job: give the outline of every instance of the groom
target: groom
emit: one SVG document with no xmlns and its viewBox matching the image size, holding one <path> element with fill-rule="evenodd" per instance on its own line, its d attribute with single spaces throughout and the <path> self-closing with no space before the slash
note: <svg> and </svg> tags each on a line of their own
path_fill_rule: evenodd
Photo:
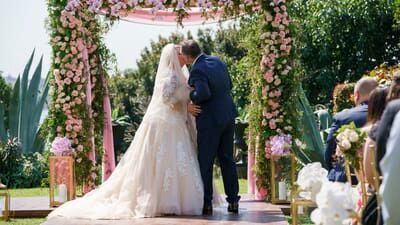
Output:
<svg viewBox="0 0 400 225">
<path fill-rule="evenodd" d="M 240 198 L 238 194 L 239 189 L 238 180 L 235 162 L 233 158 L 233 146 L 234 122 L 237 115 L 237 111 L 230 93 L 232 85 L 226 64 L 216 57 L 203 54 L 198 44 L 192 40 L 188 40 L 181 43 L 181 51 L 178 57 L 187 64 L 192 64 L 188 83 L 193 89 L 190 94 L 190 98 L 194 105 L 189 105 L 189 109 L 196 109 L 197 105 L 202 110 L 192 110 L 192 114 L 196 117 L 198 152 L 198 157 L 202 179 L 204 184 L 204 196 L 203 215 L 212 215 L 213 210 L 212 205 L 213 187 L 212 183 L 213 177 L 213 166 L 215 157 L 218 157 L 222 174 L 225 192 L 227 196 L 228 206 L 228 211 L 234 213 L 238 213 L 238 202 Z"/>
</svg>

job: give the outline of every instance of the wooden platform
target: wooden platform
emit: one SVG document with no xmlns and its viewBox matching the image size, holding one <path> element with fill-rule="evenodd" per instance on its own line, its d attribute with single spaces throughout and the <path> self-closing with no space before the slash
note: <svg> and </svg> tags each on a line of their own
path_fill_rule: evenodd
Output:
<svg viewBox="0 0 400 225">
<path fill-rule="evenodd" d="M 54 209 L 49 207 L 49 198 L 47 197 L 11 197 L 10 217 L 13 218 L 42 218 L 47 216 L 47 215 Z"/>
<path fill-rule="evenodd" d="M 288 225 L 280 206 L 274 205 L 267 203 L 253 200 L 250 196 L 242 196 L 242 200 L 240 202 L 240 213 L 237 215 L 227 213 L 225 205 L 214 209 L 213 216 L 204 217 L 206 216 L 189 217 L 185 216 L 173 217 L 164 217 L 124 220 L 93 220 L 71 219 L 61 218 L 63 217 L 53 218 L 43 223 L 43 225 L 104 225 L 108 224 L 129 225 L 133 224 L 144 225 L 149 225 L 153 224 L 162 225 L 200 225 L 211 224 L 248 225 L 264 224 L 273 225 Z M 37 197 L 35 198 L 13 198 L 11 203 L 12 213 L 11 212 L 12 217 L 44 217 L 54 209 L 49 208 L 49 202 L 47 197 Z"/>
</svg>

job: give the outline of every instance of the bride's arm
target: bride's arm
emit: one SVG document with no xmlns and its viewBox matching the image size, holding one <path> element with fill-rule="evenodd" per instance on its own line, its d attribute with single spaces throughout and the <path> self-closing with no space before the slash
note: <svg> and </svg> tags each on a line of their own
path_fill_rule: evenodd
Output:
<svg viewBox="0 0 400 225">
<path fill-rule="evenodd" d="M 165 79 L 162 86 L 162 102 L 168 105 L 174 110 L 180 111 L 183 110 L 182 104 L 179 99 L 176 95 L 176 92 L 180 84 L 178 78 L 175 74 L 171 74 L 166 78 Z"/>
</svg>

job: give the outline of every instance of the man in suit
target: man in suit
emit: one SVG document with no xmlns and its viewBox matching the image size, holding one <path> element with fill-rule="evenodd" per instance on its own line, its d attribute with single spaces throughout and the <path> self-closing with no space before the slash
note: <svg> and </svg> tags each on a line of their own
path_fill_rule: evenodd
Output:
<svg viewBox="0 0 400 225">
<path fill-rule="evenodd" d="M 208 215 L 212 215 L 213 173 L 213 165 L 216 156 L 219 161 L 223 179 L 225 192 L 227 196 L 228 207 L 228 211 L 234 213 L 238 213 L 238 204 L 240 197 L 238 194 L 239 190 L 238 179 L 235 162 L 233 158 L 233 148 L 234 122 L 238 114 L 231 95 L 232 83 L 225 63 L 216 57 L 203 54 L 198 44 L 192 40 L 181 42 L 181 54 L 179 54 L 180 60 L 186 61 L 186 64 L 192 64 L 188 83 L 193 89 L 190 94 L 190 98 L 193 103 L 201 108 L 201 113 L 193 113 L 196 118 L 198 153 L 198 157 L 202 179 L 204 184 L 204 199 L 203 214 Z"/>
<path fill-rule="evenodd" d="M 346 182 L 346 178 L 343 167 L 340 162 L 336 160 L 337 158 L 335 154 L 336 152 L 336 131 L 343 125 L 349 124 L 353 121 L 357 127 L 362 127 L 366 124 L 368 109 L 368 101 L 370 92 L 375 89 L 378 85 L 377 81 L 373 78 L 368 77 L 364 77 L 359 80 L 356 84 L 354 88 L 354 93 L 355 107 L 341 111 L 334 116 L 329 134 L 327 138 L 326 144 L 325 157 L 325 161 L 329 171 L 328 178 L 331 181 Z"/>
</svg>

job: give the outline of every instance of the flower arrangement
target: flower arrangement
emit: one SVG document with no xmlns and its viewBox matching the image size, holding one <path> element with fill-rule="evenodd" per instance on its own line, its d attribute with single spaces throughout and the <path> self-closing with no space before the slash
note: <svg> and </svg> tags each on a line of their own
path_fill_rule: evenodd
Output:
<svg viewBox="0 0 400 225">
<path fill-rule="evenodd" d="M 276 155 L 281 156 L 290 154 L 290 153 L 292 146 L 292 139 L 291 135 L 287 135 L 283 134 L 281 135 L 277 135 L 270 137 L 270 138 L 266 145 L 266 157 L 269 158 L 270 158 L 271 155 Z"/>
<path fill-rule="evenodd" d="M 50 152 L 51 151 L 55 156 L 57 156 L 74 155 L 75 153 L 74 149 L 72 148 L 71 143 L 69 139 L 65 137 L 61 138 L 62 137 L 56 137 L 52 143 Z"/>
<path fill-rule="evenodd" d="M 322 186 L 321 191 L 317 194 L 316 199 L 316 203 L 318 208 L 314 210 L 311 214 L 311 220 L 317 225 L 337 225 L 350 224 L 353 215 L 355 215 L 355 211 L 357 199 L 359 198 L 358 193 L 354 187 L 353 189 L 349 183 L 331 182 L 325 182 Z"/>
<path fill-rule="evenodd" d="M 322 187 L 323 183 L 328 182 L 328 178 L 327 177 L 328 171 L 322 167 L 321 163 L 319 162 L 313 162 L 315 163 L 310 163 L 305 166 L 299 171 L 296 183 L 299 187 L 301 192 L 299 193 L 300 197 L 314 201 L 316 201 L 316 196 L 320 191 Z"/>
<path fill-rule="evenodd" d="M 336 138 L 337 142 L 337 145 L 340 150 L 340 152 L 344 155 L 345 159 L 349 161 L 352 166 L 356 169 L 359 169 L 360 163 L 360 156 L 359 152 L 363 145 L 365 141 L 366 135 L 366 133 L 359 128 L 358 129 L 353 121 L 351 124 L 345 125 L 340 128 L 337 132 Z"/>
</svg>

